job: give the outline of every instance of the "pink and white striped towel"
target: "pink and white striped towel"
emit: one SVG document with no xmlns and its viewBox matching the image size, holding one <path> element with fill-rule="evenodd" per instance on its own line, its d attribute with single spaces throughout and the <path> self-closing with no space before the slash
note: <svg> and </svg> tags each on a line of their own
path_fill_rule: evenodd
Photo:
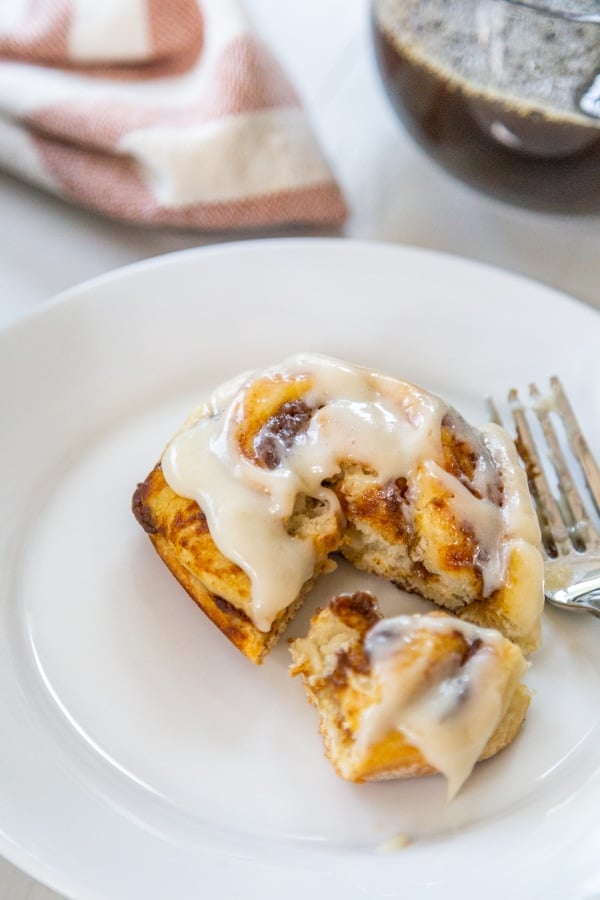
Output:
<svg viewBox="0 0 600 900">
<path fill-rule="evenodd" d="M 263 227 L 287 223 L 340 224 L 345 216 L 345 203 L 292 85 L 277 61 L 252 31 L 238 0 L 0 0 L 0 166 L 65 198 L 111 216 L 137 222 L 215 230 Z"/>
</svg>

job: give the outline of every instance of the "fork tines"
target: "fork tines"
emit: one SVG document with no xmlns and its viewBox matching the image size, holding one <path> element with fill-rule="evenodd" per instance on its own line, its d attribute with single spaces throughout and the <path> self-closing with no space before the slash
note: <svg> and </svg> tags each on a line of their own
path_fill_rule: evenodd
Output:
<svg viewBox="0 0 600 900">
<path fill-rule="evenodd" d="M 550 381 L 550 392 L 544 397 L 534 384 L 530 385 L 530 403 L 525 405 L 514 388 L 509 391 L 508 400 L 516 431 L 515 443 L 524 464 L 539 520 L 546 553 L 553 558 L 568 555 L 573 549 L 582 552 L 600 549 L 600 538 L 568 464 L 555 423 L 559 421 L 572 453 L 582 470 L 589 493 L 596 509 L 600 515 L 600 470 L 591 452 L 558 377 L 553 376 Z M 553 493 L 541 453 L 537 447 L 528 412 L 533 412 L 539 424 L 537 431 L 546 446 L 545 458 L 550 462 L 556 477 L 557 496 Z M 496 405 L 489 399 L 488 406 L 492 419 L 499 424 L 503 424 Z"/>
</svg>

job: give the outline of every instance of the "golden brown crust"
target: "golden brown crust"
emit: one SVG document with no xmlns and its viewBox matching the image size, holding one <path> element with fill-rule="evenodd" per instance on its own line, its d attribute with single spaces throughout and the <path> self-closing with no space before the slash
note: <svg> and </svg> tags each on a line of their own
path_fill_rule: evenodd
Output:
<svg viewBox="0 0 600 900">
<path fill-rule="evenodd" d="M 249 578 L 239 567 L 221 554 L 211 537 L 204 514 L 196 502 L 177 495 L 166 482 L 159 463 L 134 493 L 132 505 L 134 514 L 155 545 L 158 535 L 162 539 L 160 543 L 164 548 L 163 557 L 176 557 L 179 565 L 201 581 L 211 593 L 222 597 L 243 610 L 243 603 L 249 599 L 251 590 Z"/>
<path fill-rule="evenodd" d="M 350 780 L 358 782 L 413 778 L 427 775 L 436 774 L 437 770 L 427 762 L 420 751 L 409 743 L 400 732 L 393 732 L 383 741 L 375 747 L 362 766 Z M 491 758 L 507 747 L 514 740 L 522 725 L 531 700 L 530 691 L 521 683 L 515 690 L 508 708 L 502 720 L 479 757 L 479 762 Z M 336 766 L 336 771 L 347 779 L 347 775 L 342 774 Z"/>
<path fill-rule="evenodd" d="M 278 615 L 269 631 L 265 633 L 256 628 L 247 614 L 251 590 L 250 579 L 237 565 L 226 558 L 217 548 L 209 532 L 205 517 L 197 503 L 175 494 L 166 482 L 159 463 L 136 489 L 132 502 L 133 513 L 148 535 L 156 551 L 178 581 L 196 603 L 229 640 L 254 663 L 260 664 L 303 602 L 318 576 L 336 566 L 328 557 L 329 551 L 335 547 L 336 535 L 331 531 L 320 536 L 319 552 L 314 577 L 306 582 L 295 601 Z"/>
</svg>

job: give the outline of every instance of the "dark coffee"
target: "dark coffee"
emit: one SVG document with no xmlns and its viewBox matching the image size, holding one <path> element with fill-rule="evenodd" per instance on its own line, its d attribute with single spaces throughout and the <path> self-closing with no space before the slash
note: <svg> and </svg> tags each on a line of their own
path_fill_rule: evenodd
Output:
<svg viewBox="0 0 600 900">
<path fill-rule="evenodd" d="M 387 93 L 402 120 L 424 148 L 451 172 L 484 191 L 516 204 L 553 211 L 591 213 L 600 211 L 600 101 L 595 93 L 600 80 L 595 78 L 600 66 L 600 24 L 578 23 L 496 0 L 376 0 L 373 5 L 373 27 L 377 57 Z M 570 0 L 570 8 L 583 6 Z"/>
</svg>

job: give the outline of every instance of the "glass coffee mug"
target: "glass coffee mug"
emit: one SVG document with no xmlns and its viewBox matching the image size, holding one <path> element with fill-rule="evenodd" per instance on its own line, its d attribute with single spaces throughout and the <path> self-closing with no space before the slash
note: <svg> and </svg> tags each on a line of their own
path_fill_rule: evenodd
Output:
<svg viewBox="0 0 600 900">
<path fill-rule="evenodd" d="M 449 171 L 476 187 L 508 201 L 533 208 L 563 212 L 600 213 L 600 2 L 596 0 L 542 0 L 538 3 L 525 0 L 372 0 L 372 20 L 377 60 L 386 90 L 399 116 L 419 143 Z"/>
</svg>

